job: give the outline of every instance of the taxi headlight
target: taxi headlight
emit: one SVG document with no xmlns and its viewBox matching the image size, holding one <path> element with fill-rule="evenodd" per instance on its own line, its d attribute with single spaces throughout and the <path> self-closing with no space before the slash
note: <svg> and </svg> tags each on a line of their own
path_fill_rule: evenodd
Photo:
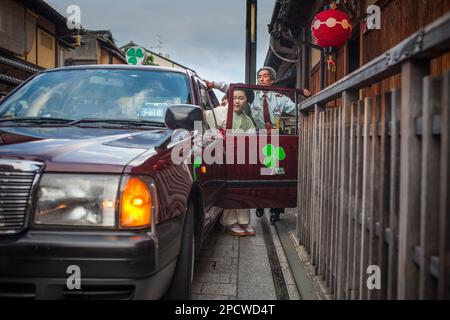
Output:
<svg viewBox="0 0 450 320">
<path fill-rule="evenodd" d="M 120 176 L 108 175 L 88 175 L 66 174 L 44 174 L 41 179 L 38 189 L 34 223 L 40 225 L 58 225 L 94 227 L 114 227 L 116 222 L 115 217 L 116 207 L 118 206 L 117 199 L 120 180 Z"/>
</svg>

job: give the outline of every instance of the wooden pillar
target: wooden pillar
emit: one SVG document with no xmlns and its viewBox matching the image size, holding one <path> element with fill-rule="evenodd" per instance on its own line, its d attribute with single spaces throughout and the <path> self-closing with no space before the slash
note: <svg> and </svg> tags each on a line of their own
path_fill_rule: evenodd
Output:
<svg viewBox="0 0 450 320">
<path fill-rule="evenodd" d="M 449 277 L 448 272 L 450 265 L 450 188 L 449 184 L 450 174 L 449 169 L 450 171 L 450 72 L 446 72 L 443 79 L 441 116 L 442 120 L 441 127 L 441 154 L 440 191 L 440 202 L 439 225 L 439 268 L 438 299 L 450 299 L 450 290 L 448 289 Z"/>
<path fill-rule="evenodd" d="M 297 221 L 296 234 L 299 245 L 303 244 L 301 240 L 303 236 L 303 231 L 301 227 L 301 223 L 303 223 L 303 218 L 304 210 L 303 203 L 304 191 L 303 186 L 304 172 L 303 168 L 305 160 L 305 154 L 304 150 L 305 140 L 305 116 L 303 112 L 299 112 L 298 127 L 298 133 L 299 137 L 298 142 L 298 165 L 299 163 L 298 172 L 298 176 L 297 199 Z"/>
<path fill-rule="evenodd" d="M 421 184 L 421 198 L 420 247 L 421 249 L 420 266 L 419 299 L 436 299 L 437 288 L 434 280 L 429 271 L 429 267 L 432 256 L 438 256 L 439 249 L 439 240 L 438 236 L 439 222 L 439 201 L 440 193 L 435 191 L 437 189 L 436 183 L 439 179 L 441 174 L 440 169 L 440 137 L 432 134 L 434 115 L 439 114 L 441 105 L 441 78 L 427 77 L 424 82 L 423 124 L 422 141 L 422 161 Z"/>
<path fill-rule="evenodd" d="M 347 218 L 351 210 L 348 204 L 349 184 L 350 139 L 350 117 L 352 104 L 357 101 L 358 97 L 357 92 L 353 92 L 345 91 L 342 96 L 342 107 L 340 127 L 341 134 L 340 161 L 340 176 L 341 174 L 339 195 L 340 199 L 338 213 L 338 228 L 337 277 L 337 283 L 336 298 L 339 300 L 344 298 L 344 289 L 347 281 L 345 272 L 348 261 L 346 254 L 347 252 L 347 237 L 348 231 Z"/>
<path fill-rule="evenodd" d="M 420 141 L 416 134 L 415 120 L 422 110 L 423 78 L 428 75 L 430 67 L 429 61 L 408 61 L 403 64 L 401 79 L 402 84 L 401 121 L 400 184 L 399 232 L 398 288 L 398 299 L 418 299 L 419 270 L 414 261 L 414 247 L 420 243 L 420 193 L 421 149 Z"/>
</svg>

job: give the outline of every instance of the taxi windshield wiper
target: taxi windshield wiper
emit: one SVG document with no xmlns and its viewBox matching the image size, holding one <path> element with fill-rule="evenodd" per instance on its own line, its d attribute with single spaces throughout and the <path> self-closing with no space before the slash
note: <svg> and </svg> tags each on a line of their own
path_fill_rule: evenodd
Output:
<svg viewBox="0 0 450 320">
<path fill-rule="evenodd" d="M 89 123 L 112 124 L 129 127 L 166 127 L 165 123 L 158 122 L 154 121 L 143 120 L 137 119 L 80 119 L 67 123 L 70 125 L 77 125 L 85 123 Z M 104 128 L 104 125 L 99 126 Z"/>
<path fill-rule="evenodd" d="M 9 122 L 29 123 L 34 124 L 68 124 L 74 120 L 72 119 L 57 118 L 43 117 L 14 117 L 16 118 L 8 117 L 0 117 L 0 123 Z"/>
</svg>

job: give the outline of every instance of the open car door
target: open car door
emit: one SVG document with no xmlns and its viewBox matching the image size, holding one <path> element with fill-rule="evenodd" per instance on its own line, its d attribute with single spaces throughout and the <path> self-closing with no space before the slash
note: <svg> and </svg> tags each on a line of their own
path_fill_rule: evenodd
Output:
<svg viewBox="0 0 450 320">
<path fill-rule="evenodd" d="M 226 209 L 251 208 L 295 208 L 297 204 L 298 148 L 298 102 L 303 98 L 301 90 L 245 85 L 230 85 L 228 100 L 229 105 L 225 141 L 225 154 L 226 184 L 220 196 L 218 205 Z M 264 123 L 268 118 L 267 109 L 269 113 L 270 123 Z M 243 99 L 248 103 L 243 105 Z"/>
</svg>

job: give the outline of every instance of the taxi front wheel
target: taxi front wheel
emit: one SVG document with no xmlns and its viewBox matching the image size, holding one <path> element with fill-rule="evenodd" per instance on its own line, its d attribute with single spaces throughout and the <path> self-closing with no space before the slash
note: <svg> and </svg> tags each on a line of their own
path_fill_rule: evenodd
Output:
<svg viewBox="0 0 450 320">
<path fill-rule="evenodd" d="M 195 246 L 194 221 L 194 207 L 191 202 L 187 211 L 185 221 L 180 251 L 171 284 L 166 296 L 167 300 L 191 300 L 191 293 L 194 270 Z"/>
</svg>

